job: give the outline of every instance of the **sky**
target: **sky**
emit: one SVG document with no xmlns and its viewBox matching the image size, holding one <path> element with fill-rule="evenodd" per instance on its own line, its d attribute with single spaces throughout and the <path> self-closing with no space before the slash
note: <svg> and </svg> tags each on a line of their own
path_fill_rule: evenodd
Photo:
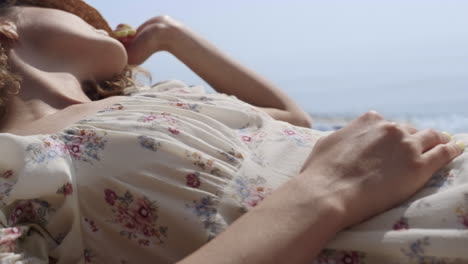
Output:
<svg viewBox="0 0 468 264">
<path fill-rule="evenodd" d="M 208 0 L 189 1 L 121 0 L 106 1 L 100 0 L 85 0 L 102 12 L 113 28 L 120 23 L 127 23 L 136 28 L 150 18 L 160 15 L 168 15 L 190 27 L 236 60 L 269 79 L 294 99 L 303 108 L 312 114 L 331 113 L 358 113 L 373 109 L 386 114 L 451 114 L 455 113 L 468 114 L 468 1 L 460 0 L 322 0 L 246 0 L 230 1 Z M 212 91 L 207 84 L 171 55 L 162 51 L 154 55 L 142 65 L 152 73 L 154 82 L 170 79 L 178 79 L 190 84 L 202 84 Z"/>
</svg>

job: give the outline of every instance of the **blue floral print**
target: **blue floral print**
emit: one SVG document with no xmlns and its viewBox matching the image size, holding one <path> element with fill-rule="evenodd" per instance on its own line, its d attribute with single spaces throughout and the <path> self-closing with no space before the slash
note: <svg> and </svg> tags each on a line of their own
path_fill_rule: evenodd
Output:
<svg viewBox="0 0 468 264">
<path fill-rule="evenodd" d="M 55 134 L 41 139 L 42 143 L 32 143 L 27 146 L 26 150 L 29 154 L 30 161 L 34 163 L 43 163 L 47 164 L 50 161 L 59 158 L 70 156 L 74 159 L 89 163 L 100 160 L 99 152 L 103 150 L 107 142 L 105 138 L 108 132 L 102 131 L 97 131 L 90 129 L 75 130 L 71 129 L 64 131 L 64 134 L 58 135 Z"/>
<path fill-rule="evenodd" d="M 192 209 L 194 214 L 198 217 L 203 224 L 204 229 L 208 231 L 208 240 L 213 239 L 216 235 L 222 231 L 220 225 L 217 221 L 216 217 L 218 212 L 216 203 L 214 199 L 210 196 L 206 196 L 198 200 L 193 200 L 191 204 L 186 204 L 186 207 Z"/>
</svg>

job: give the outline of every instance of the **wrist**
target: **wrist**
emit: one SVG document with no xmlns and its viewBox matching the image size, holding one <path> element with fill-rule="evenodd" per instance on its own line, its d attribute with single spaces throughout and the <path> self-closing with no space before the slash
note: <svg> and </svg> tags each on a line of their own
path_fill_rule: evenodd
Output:
<svg viewBox="0 0 468 264">
<path fill-rule="evenodd" d="M 255 207 L 234 222 L 222 233 L 179 263 L 301 263 L 308 263 L 314 259 L 339 230 L 336 224 L 335 208 L 315 199 L 308 199 L 311 190 L 302 187 L 302 183 L 293 177 Z"/>
<path fill-rule="evenodd" d="M 294 177 L 288 182 L 295 191 L 294 194 L 298 197 L 297 201 L 301 203 L 297 206 L 304 208 L 303 210 L 319 211 L 321 216 L 326 219 L 331 232 L 335 232 L 336 233 L 347 227 L 346 220 L 346 207 L 341 196 L 324 187 L 320 187 L 321 185 L 311 181 L 311 179 L 318 178 L 320 175 L 312 175 L 310 171 L 307 170 Z"/>
</svg>

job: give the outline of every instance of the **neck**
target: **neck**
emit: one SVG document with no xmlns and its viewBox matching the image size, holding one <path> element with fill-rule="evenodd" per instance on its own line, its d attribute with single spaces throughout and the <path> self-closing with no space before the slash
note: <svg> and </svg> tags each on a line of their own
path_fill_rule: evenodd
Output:
<svg viewBox="0 0 468 264">
<path fill-rule="evenodd" d="M 10 96 L 6 108 L 5 114 L 0 122 L 0 131 L 11 130 L 25 126 L 58 112 L 68 107 L 79 104 L 89 103 L 91 101 L 82 90 L 83 76 L 81 76 L 66 72 L 49 72 L 41 70 L 24 60 L 19 54 L 12 50 L 9 54 L 11 68 L 22 77 L 21 88 L 18 95 Z"/>
</svg>

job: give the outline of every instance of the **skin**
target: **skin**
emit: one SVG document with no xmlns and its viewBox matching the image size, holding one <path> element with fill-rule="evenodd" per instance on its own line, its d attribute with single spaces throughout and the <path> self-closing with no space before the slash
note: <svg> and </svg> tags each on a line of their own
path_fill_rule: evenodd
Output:
<svg viewBox="0 0 468 264">
<path fill-rule="evenodd" d="M 227 230 L 180 262 L 185 264 L 202 263 L 309 263 L 336 233 L 397 205 L 419 190 L 433 174 L 463 152 L 463 148 L 452 142 L 447 135 L 430 129 L 420 131 L 408 125 L 401 125 L 387 121 L 378 113 L 371 111 L 353 121 L 346 127 L 319 140 L 298 175 L 284 184 L 258 205 L 233 223 Z M 138 62 L 145 59 L 152 52 L 164 50 L 173 54 L 218 90 L 241 90 L 236 95 L 246 101 L 260 99 L 267 105 L 257 105 L 266 112 L 271 105 L 278 106 L 274 101 L 284 97 L 278 89 L 259 76 L 233 61 L 184 25 L 167 16 L 159 16 L 151 19 L 138 28 L 138 36 L 147 35 L 148 40 L 135 49 L 129 48 L 131 58 Z M 295 105 L 283 100 L 283 107 L 271 108 L 280 113 L 294 113 L 299 117 L 301 112 L 295 109 Z"/>
<path fill-rule="evenodd" d="M 188 264 L 207 263 L 309 263 L 339 231 L 365 220 L 402 202 L 422 187 L 434 173 L 462 153 L 462 149 L 445 135 L 433 130 L 419 130 L 387 121 L 376 112 L 369 112 L 356 119 L 348 126 L 318 141 L 299 174 L 281 186 L 258 205 L 237 220 L 218 236 L 179 262 Z M 302 117 L 304 113 L 281 91 L 263 78 L 235 62 L 185 26 L 167 16 L 152 18 L 138 28 L 137 34 L 126 50 L 121 44 L 97 32 L 79 18 L 61 11 L 27 8 L 17 24 L 18 41 L 9 54 L 14 65 L 24 76 L 26 81 L 10 109 L 18 115 L 11 116 L 6 125 L 18 125 L 57 114 L 74 105 L 90 105 L 90 101 L 81 90 L 81 83 L 89 78 L 104 79 L 121 70 L 127 61 L 132 64 L 140 64 L 157 51 L 169 51 L 205 79 L 218 91 L 226 91 L 254 104 L 277 118 L 305 124 L 310 120 Z M 47 39 L 40 33 L 46 31 L 51 33 Z M 102 54 L 102 48 L 112 55 Z M 65 40 L 64 35 L 74 41 Z M 80 48 L 79 56 L 75 51 Z M 40 52 L 45 54 L 38 58 Z"/>
<path fill-rule="evenodd" d="M 184 25 L 168 16 L 160 16 L 149 19 L 138 28 L 134 41 L 129 43 L 128 52 L 129 56 L 129 62 L 138 64 L 143 62 L 152 54 L 159 51 L 169 52 L 196 73 L 218 92 L 234 95 L 239 99 L 255 106 L 260 111 L 264 111 L 275 119 L 285 121 L 298 126 L 311 127 L 312 121 L 309 114 L 304 111 L 284 92 L 267 79 L 237 62 L 219 49 Z"/>
<path fill-rule="evenodd" d="M 347 127 L 319 140 L 299 174 L 284 184 L 258 205 L 237 220 L 224 232 L 195 252 L 178 263 L 182 264 L 215 263 L 227 264 L 248 263 L 293 263 L 310 264 L 324 246 L 341 230 L 361 222 L 400 203 L 420 189 L 433 173 L 461 154 L 462 150 L 445 136 L 433 130 L 426 130 L 415 132 L 385 120 L 377 112 L 368 112 L 352 122 Z"/>
<path fill-rule="evenodd" d="M 85 107 L 92 107 L 119 99 L 113 98 L 97 103 L 91 101 L 83 91 L 83 82 L 90 80 L 105 80 L 122 71 L 127 63 L 128 57 L 124 46 L 105 32 L 97 30 L 77 16 L 60 10 L 35 7 L 15 7 L 10 11 L 17 15 L 9 19 L 3 17 L 3 22 L 7 21 L 15 26 L 14 34 L 17 39 L 7 53 L 12 69 L 20 74 L 23 78 L 20 93 L 12 97 L 7 107 L 7 115 L 0 123 L 0 131 L 22 134 L 35 127 L 41 127 L 44 123 L 49 124 L 52 119 L 59 121 L 63 116 L 75 114 Z"/>
<path fill-rule="evenodd" d="M 126 64 L 139 65 L 153 54 L 166 48 L 165 41 L 157 40 L 162 37 L 164 24 L 160 23 L 154 26 L 155 19 L 151 19 L 138 28 L 138 34 L 130 45 L 125 46 L 102 30 L 97 30 L 74 14 L 54 9 L 35 7 L 12 7 L 11 12 L 14 16 L 0 18 L 0 28 L 8 24 L 13 25 L 14 44 L 7 52 L 12 69 L 23 77 L 20 93 L 12 97 L 6 109 L 7 113 L 0 123 L 0 132 L 22 135 L 53 133 L 81 119 L 83 115 L 90 114 L 126 98 L 116 96 L 95 102 L 91 101 L 83 91 L 83 83 L 88 80 L 100 81 L 109 79 L 122 71 Z M 199 56 L 193 58 L 185 52 L 176 52 L 182 56 L 181 61 L 187 64 L 218 91 L 235 95 L 240 99 L 251 103 L 274 118 L 302 126 L 311 127 L 311 118 L 282 91 L 251 71 L 235 63 L 206 42 L 199 45 L 212 61 L 208 68 L 204 68 Z M 216 64 L 220 63 L 230 67 L 236 79 L 247 80 L 243 83 L 225 82 L 226 74 L 220 74 Z M 241 91 L 240 86 L 250 90 Z M 221 83 L 230 83 L 227 87 Z"/>
</svg>

